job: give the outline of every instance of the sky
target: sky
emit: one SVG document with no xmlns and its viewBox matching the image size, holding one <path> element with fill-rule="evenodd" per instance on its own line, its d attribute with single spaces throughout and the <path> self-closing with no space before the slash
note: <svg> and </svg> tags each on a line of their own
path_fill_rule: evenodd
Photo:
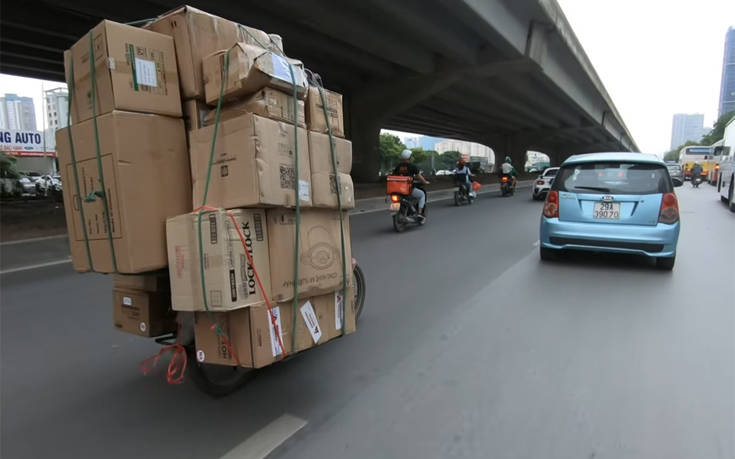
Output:
<svg viewBox="0 0 735 459">
<path fill-rule="evenodd" d="M 669 150 L 672 116 L 676 113 L 704 113 L 706 126 L 713 126 L 717 113 L 725 34 L 728 27 L 735 25 L 735 0 L 557 0 L 641 151 L 659 154 Z M 0 95 L 9 92 L 34 97 L 39 129 L 42 125 L 41 80 L 32 80 L 0 74 Z M 43 82 L 45 90 L 63 85 L 56 82 Z"/>
</svg>

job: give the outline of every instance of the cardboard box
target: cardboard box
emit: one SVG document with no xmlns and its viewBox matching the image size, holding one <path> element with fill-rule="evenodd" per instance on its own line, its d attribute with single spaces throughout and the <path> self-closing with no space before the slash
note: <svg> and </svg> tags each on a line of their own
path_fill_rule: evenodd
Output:
<svg viewBox="0 0 735 459">
<path fill-rule="evenodd" d="M 312 192 L 312 205 L 316 207 L 337 209 L 338 205 L 337 196 L 337 182 L 333 164 L 329 138 L 327 134 L 309 131 L 309 144 Z M 341 202 L 343 210 L 355 208 L 354 187 L 350 173 L 352 165 L 352 145 L 350 141 L 337 137 L 332 137 L 333 142 L 341 191 Z"/>
<path fill-rule="evenodd" d="M 199 129 L 204 126 L 205 119 L 210 109 L 204 102 L 196 99 L 191 99 L 183 102 L 183 115 L 187 132 L 193 131 Z"/>
<path fill-rule="evenodd" d="M 297 91 L 298 98 L 305 98 L 308 86 L 302 62 L 284 57 L 276 53 L 245 43 L 237 43 L 229 49 L 229 62 L 225 86 L 221 89 L 221 79 L 224 68 L 224 60 L 227 50 L 218 51 L 205 57 L 202 64 L 206 102 L 211 105 L 217 105 L 221 91 L 224 102 L 233 101 L 256 92 L 265 87 L 269 87 L 281 90 L 293 96 L 294 80 Z M 291 73 L 293 69 L 293 79 Z"/>
<path fill-rule="evenodd" d="M 340 214 L 336 211 L 321 209 L 304 209 L 301 213 L 301 219 L 299 237 L 299 298 L 308 298 L 334 291 L 343 285 L 340 231 Z M 267 215 L 269 242 L 269 251 L 271 263 L 271 297 L 278 301 L 286 301 L 293 298 L 295 229 L 295 213 L 292 209 L 268 209 Z M 351 273 L 351 250 L 349 217 L 344 213 L 344 228 L 347 271 Z"/>
<path fill-rule="evenodd" d="M 239 24 L 188 6 L 184 6 L 173 10 L 161 16 L 145 28 L 173 37 L 175 44 L 182 95 L 184 99 L 204 98 L 204 87 L 202 75 L 202 63 L 203 57 L 220 50 L 230 48 L 235 42 L 242 42 L 265 47 L 277 51 L 284 45 L 279 41 L 273 41 L 269 35 L 260 30 Z"/>
<path fill-rule="evenodd" d="M 283 358 L 284 354 L 280 344 L 286 349 L 286 354 L 302 351 L 325 343 L 342 335 L 342 317 L 348 317 L 344 327 L 346 335 L 356 330 L 353 306 L 342 312 L 341 292 L 333 292 L 328 294 L 299 301 L 296 317 L 295 348 L 292 348 L 294 335 L 293 320 L 293 305 L 289 302 L 272 305 L 272 311 L 281 334 L 281 340 L 279 341 L 266 306 L 259 306 L 223 313 L 208 314 L 199 312 L 195 314 L 196 355 L 199 362 L 236 366 L 237 362 L 230 349 L 237 355 L 241 366 L 255 368 L 260 368 L 271 364 Z M 212 330 L 213 319 L 222 329 L 230 344 L 230 348 L 226 344 L 224 338 Z M 354 297 L 349 290 L 348 296 Z"/>
<path fill-rule="evenodd" d="M 182 113 L 176 60 L 173 40 L 167 36 L 139 28 L 104 20 L 92 30 L 94 47 L 96 98 L 96 114 L 103 115 L 116 109 L 181 117 Z M 92 118 L 93 112 L 91 93 L 90 39 L 86 34 L 65 53 L 66 81 L 70 80 L 71 64 L 73 64 L 74 86 L 71 117 L 76 123 Z"/>
<path fill-rule="evenodd" d="M 256 269 L 268 297 L 270 290 L 268 239 L 265 211 L 257 209 L 236 209 L 229 211 L 219 210 L 202 212 L 201 218 L 202 248 L 204 259 L 204 282 L 207 293 L 209 311 L 225 311 L 264 304 L 264 296 L 257 283 Z M 205 311 L 202 289 L 198 223 L 198 214 L 190 213 L 169 219 L 166 226 L 173 309 L 179 311 Z M 250 264 L 238 230 L 238 226 L 251 255 L 254 265 Z M 229 214 L 238 223 L 236 227 Z"/>
<path fill-rule="evenodd" d="M 221 108 L 220 118 L 220 122 L 238 117 L 250 113 L 276 120 L 290 123 L 294 123 L 294 116 L 293 97 L 281 91 L 270 88 L 264 88 L 252 95 L 247 99 L 243 101 L 235 101 Z M 305 118 L 305 105 L 303 100 L 297 100 L 298 120 L 299 126 L 306 127 Z M 204 126 L 208 126 L 214 124 L 216 115 L 216 109 L 209 110 L 208 106 L 208 112 L 204 120 Z"/>
<path fill-rule="evenodd" d="M 119 288 L 114 288 L 113 293 L 113 318 L 115 328 L 140 336 L 153 337 L 177 331 L 176 314 L 171 310 L 170 295 L 168 291 L 148 291 Z"/>
<path fill-rule="evenodd" d="M 137 290 L 148 292 L 163 292 L 170 293 L 169 271 L 165 270 L 151 273 L 136 275 L 127 275 L 113 274 L 113 289 Z"/>
<path fill-rule="evenodd" d="M 306 119 L 309 130 L 327 134 L 328 130 L 326 119 L 324 115 L 324 109 L 318 87 L 311 86 L 308 91 L 307 102 L 307 114 Z M 344 137 L 344 119 L 342 95 L 322 88 L 327 105 L 327 112 L 329 119 L 332 135 L 340 137 Z"/>
<path fill-rule="evenodd" d="M 294 125 L 251 114 L 220 122 L 217 136 L 207 201 L 208 205 L 225 208 L 268 206 L 294 207 L 296 202 L 295 191 Z M 214 126 L 209 126 L 192 132 L 190 136 L 194 207 L 201 205 L 205 187 Z M 307 131 L 298 127 L 299 177 L 299 199 L 302 207 L 311 207 L 310 166 Z"/>
<path fill-rule="evenodd" d="M 119 273 L 139 273 L 165 268 L 168 261 L 165 238 L 165 223 L 167 218 L 191 211 L 191 187 L 187 148 L 183 120 L 169 117 L 129 112 L 115 111 L 97 118 L 101 158 L 114 252 Z M 93 266 L 89 265 L 79 206 L 77 200 L 74 171 L 71 158 L 68 128 L 57 130 L 56 137 L 58 158 L 63 184 L 63 196 L 73 267 L 79 272 L 94 271 L 108 273 L 115 272 L 104 203 L 101 197 L 92 194 L 101 189 L 93 119 L 71 126 L 77 165 L 81 203 Z"/>
</svg>

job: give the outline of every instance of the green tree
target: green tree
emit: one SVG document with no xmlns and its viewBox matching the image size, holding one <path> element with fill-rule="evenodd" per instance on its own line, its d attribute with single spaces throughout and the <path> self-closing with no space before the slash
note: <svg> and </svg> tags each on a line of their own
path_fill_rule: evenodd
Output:
<svg viewBox="0 0 735 459">
<path fill-rule="evenodd" d="M 439 155 L 442 163 L 442 169 L 453 170 L 456 166 L 457 161 L 461 158 L 461 153 L 457 151 L 447 151 Z"/>
<path fill-rule="evenodd" d="M 406 147 L 397 136 L 387 133 L 381 133 L 379 139 L 379 148 L 381 164 L 381 171 L 386 172 L 392 170 L 394 166 L 400 162 L 400 157 L 401 153 Z"/>
<path fill-rule="evenodd" d="M 0 178 L 18 178 L 21 176 L 15 168 L 16 158 L 2 154 L 0 154 Z"/>
<path fill-rule="evenodd" d="M 735 118 L 735 111 L 730 111 L 730 112 L 723 114 L 715 123 L 712 130 L 707 134 L 703 136 L 700 143 L 703 145 L 709 146 L 723 138 L 724 134 L 724 129 L 731 119 Z"/>
</svg>

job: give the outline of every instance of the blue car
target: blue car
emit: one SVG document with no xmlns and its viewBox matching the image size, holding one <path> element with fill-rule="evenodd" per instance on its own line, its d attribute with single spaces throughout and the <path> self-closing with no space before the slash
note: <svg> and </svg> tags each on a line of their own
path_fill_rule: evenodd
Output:
<svg viewBox="0 0 735 459">
<path fill-rule="evenodd" d="M 681 180 L 671 178 L 664 162 L 652 155 L 636 153 L 594 153 L 570 156 L 561 166 L 546 199 L 540 224 L 540 256 L 542 260 L 553 259 L 562 249 L 637 254 L 654 258 L 659 269 L 673 270 L 680 227 L 678 203 L 673 187 L 683 185 Z"/>
</svg>

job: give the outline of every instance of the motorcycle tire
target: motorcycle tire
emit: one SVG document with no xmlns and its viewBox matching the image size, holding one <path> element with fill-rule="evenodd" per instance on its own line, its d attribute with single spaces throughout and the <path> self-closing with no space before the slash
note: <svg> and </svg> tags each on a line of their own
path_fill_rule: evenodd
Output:
<svg viewBox="0 0 735 459">
<path fill-rule="evenodd" d="M 393 215 L 393 226 L 396 232 L 400 233 L 406 230 L 406 223 L 401 221 L 400 218 L 400 214 L 397 213 Z"/>
<path fill-rule="evenodd" d="M 358 320 L 363 312 L 366 294 L 366 282 L 364 274 L 359 265 L 355 265 L 353 272 L 355 287 L 355 297 L 354 302 L 355 316 Z"/>
<path fill-rule="evenodd" d="M 459 193 L 460 192 L 456 191 L 454 193 L 454 200 L 455 206 L 459 206 L 461 205 Z"/>
<path fill-rule="evenodd" d="M 199 390 L 213 397 L 217 398 L 227 396 L 241 387 L 251 379 L 255 374 L 256 370 L 248 368 L 200 363 L 197 359 L 195 345 L 192 343 L 186 347 L 188 363 L 187 368 L 187 374 L 193 381 Z"/>
</svg>

